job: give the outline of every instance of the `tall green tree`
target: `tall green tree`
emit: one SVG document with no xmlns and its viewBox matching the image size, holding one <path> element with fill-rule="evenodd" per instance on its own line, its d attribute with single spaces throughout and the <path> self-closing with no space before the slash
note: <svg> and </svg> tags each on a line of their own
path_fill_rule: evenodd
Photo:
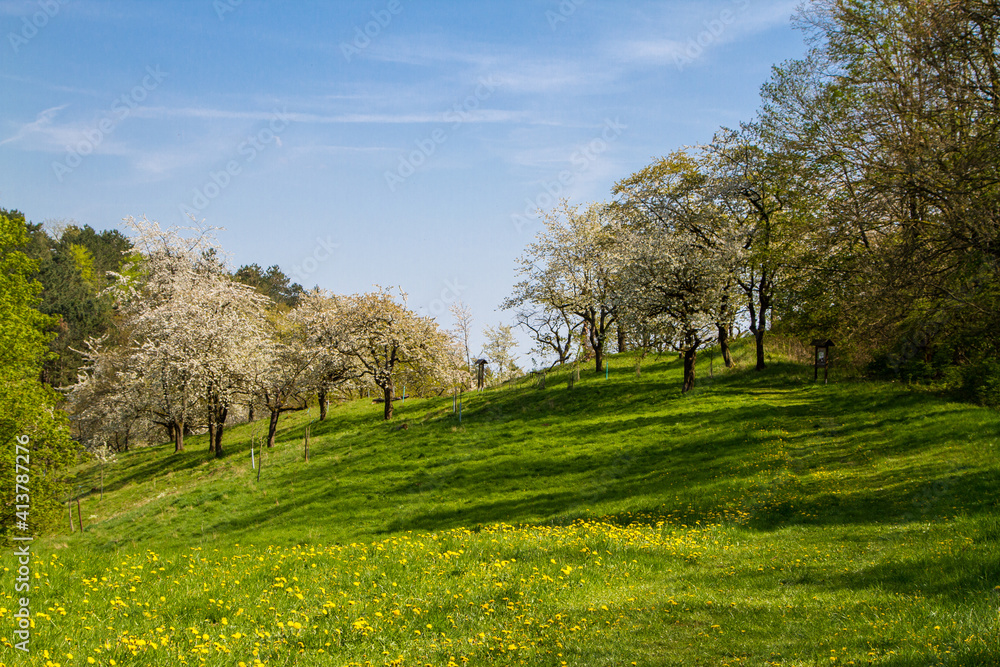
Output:
<svg viewBox="0 0 1000 667">
<path fill-rule="evenodd" d="M 69 437 L 64 417 L 54 407 L 57 397 L 54 391 L 40 381 L 43 366 L 50 354 L 48 347 L 52 320 L 37 309 L 42 285 L 30 278 L 38 266 L 24 251 L 29 245 L 28 229 L 22 216 L 9 216 L 4 211 L 0 215 L 0 406 L 0 480 L 0 528 L 5 539 L 15 535 L 35 534 L 49 526 L 57 516 L 65 490 L 60 471 L 74 459 L 76 449 Z M 17 505 L 31 505 L 27 515 L 17 515 Z M 19 498 L 17 485 L 23 482 L 28 491 L 21 493 L 31 499 Z M 18 443 L 27 449 L 26 458 L 18 459 Z M 27 519 L 27 531 L 21 522 Z"/>
<path fill-rule="evenodd" d="M 895 346 L 919 348 L 905 354 L 931 357 L 936 346 L 950 346 L 955 361 L 974 354 L 984 341 L 997 352 L 997 285 L 1000 280 L 1000 35 L 1000 10 L 992 0 L 872 0 L 813 0 L 797 17 L 815 46 L 807 58 L 777 67 L 773 81 L 765 87 L 762 124 L 796 151 L 807 156 L 822 197 L 823 211 L 810 231 L 816 261 L 800 291 L 864 357 Z"/>
<path fill-rule="evenodd" d="M 236 280 L 253 288 L 262 294 L 268 297 L 276 304 L 291 308 L 296 306 L 305 293 L 303 286 L 293 282 L 277 265 L 273 265 L 264 270 L 258 264 L 242 265 L 233 275 Z"/>
<path fill-rule="evenodd" d="M 131 249 L 131 241 L 117 230 L 96 231 L 89 226 L 70 225 L 57 227 L 50 233 L 39 224 L 28 224 L 27 228 L 31 239 L 26 249 L 29 256 L 37 261 L 37 269 L 33 275 L 43 286 L 40 296 L 39 311 L 53 317 L 51 332 L 55 334 L 50 342 L 50 349 L 54 354 L 44 362 L 42 380 L 56 388 L 69 386 L 75 381 L 84 361 L 82 353 L 87 339 L 104 336 L 114 328 L 114 311 L 111 297 L 103 292 L 114 282 L 108 273 L 120 271 L 127 254 Z"/>
</svg>

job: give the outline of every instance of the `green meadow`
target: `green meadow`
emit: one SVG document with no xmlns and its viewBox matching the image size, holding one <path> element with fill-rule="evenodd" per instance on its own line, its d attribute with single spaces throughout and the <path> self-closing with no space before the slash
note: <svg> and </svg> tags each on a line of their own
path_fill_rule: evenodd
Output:
<svg viewBox="0 0 1000 667">
<path fill-rule="evenodd" d="M 30 654 L 12 649 L 15 593 L 6 585 L 0 598 L 1 664 L 12 665 L 808 665 L 1000 665 L 1000 413 L 956 401 L 933 389 L 841 377 L 835 367 L 828 385 L 812 382 L 812 368 L 776 357 L 762 373 L 752 370 L 741 345 L 734 371 L 702 355 L 697 389 L 681 396 L 681 364 L 675 355 L 647 356 L 638 375 L 632 354 L 611 356 L 608 378 L 585 366 L 572 389 L 568 367 L 501 387 L 461 396 L 461 420 L 452 396 L 401 401 L 392 422 L 381 421 L 381 407 L 364 400 L 334 404 L 322 423 L 316 409 L 282 415 L 276 447 L 260 451 L 264 422 L 227 428 L 224 459 L 209 458 L 206 436 L 190 437 L 182 454 L 166 444 L 127 452 L 105 471 L 103 500 L 100 469 L 91 462 L 74 470 L 73 488 L 82 505 L 84 529 L 69 534 L 69 525 L 33 545 Z M 9 554 L 2 562 L 9 578 L 16 562 Z M 309 461 L 303 454 L 309 428 Z"/>
</svg>

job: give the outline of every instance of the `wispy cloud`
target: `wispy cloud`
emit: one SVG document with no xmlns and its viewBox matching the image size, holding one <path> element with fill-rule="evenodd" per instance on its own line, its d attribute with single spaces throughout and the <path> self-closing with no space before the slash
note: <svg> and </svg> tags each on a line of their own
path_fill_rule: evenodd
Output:
<svg viewBox="0 0 1000 667">
<path fill-rule="evenodd" d="M 395 149 L 385 146 L 358 146 L 336 145 L 305 145 L 292 148 L 289 152 L 294 157 L 314 154 L 333 155 L 370 154 L 389 152 L 394 152 Z"/>
<path fill-rule="evenodd" d="M 683 55 L 685 47 L 684 43 L 678 40 L 670 39 L 661 39 L 657 40 L 632 40 L 618 43 L 610 47 L 608 51 L 614 54 L 617 59 L 632 62 L 648 62 L 659 63 L 672 62 Z"/>
<path fill-rule="evenodd" d="M 364 56 L 382 62 L 420 66 L 445 65 L 464 65 L 485 69 L 495 66 L 501 56 L 496 51 L 496 44 L 467 44 L 456 46 L 453 36 L 426 34 L 418 36 L 400 36 L 386 35 L 364 52 Z"/>
<path fill-rule="evenodd" d="M 579 91 L 590 89 L 598 89 L 616 78 L 617 68 L 599 67 L 596 63 L 557 61 L 518 60 L 499 67 L 493 76 L 498 82 L 498 87 L 507 92 L 515 94 L 562 93 L 575 89 Z"/>
<path fill-rule="evenodd" d="M 0 146 L 12 144 L 31 147 L 48 151 L 59 151 L 64 150 L 66 145 L 80 138 L 82 128 L 59 125 L 54 122 L 60 112 L 69 105 L 61 105 L 46 109 L 38 113 L 34 120 L 20 125 L 12 135 L 0 141 Z"/>
<path fill-rule="evenodd" d="M 72 14 L 78 18 L 85 18 L 95 20 L 117 20 L 126 16 L 127 7 L 123 6 L 117 7 L 111 3 L 103 2 L 93 2 L 86 0 L 74 0 L 70 2 L 59 0 L 59 13 L 65 11 Z M 41 11 L 45 11 L 37 0 L 0 0 L 0 16 L 31 17 Z M 140 11 L 149 12 L 149 7 L 140 6 L 136 8 Z"/>
<path fill-rule="evenodd" d="M 86 96 L 91 97 L 100 97 L 98 91 L 94 90 L 39 81 L 28 77 L 18 76 L 4 73 L 0 73 L 0 79 L 20 84 L 26 84 L 32 87 L 55 92 Z"/>
<path fill-rule="evenodd" d="M 367 113 L 325 114 L 293 112 L 278 110 L 282 117 L 294 123 L 311 124 L 422 124 L 447 122 L 447 112 L 431 113 Z M 209 120 L 250 121 L 266 121 L 275 117 L 275 111 L 252 111 L 232 110 L 203 107 L 144 107 L 135 111 L 134 116 L 149 119 L 176 118 L 193 118 Z M 498 109 L 481 109 L 468 112 L 462 122 L 485 123 L 530 122 L 531 116 L 530 112 Z"/>
<path fill-rule="evenodd" d="M 686 55 L 692 43 L 696 43 L 703 32 L 710 34 L 712 44 L 724 44 L 742 41 L 774 28 L 787 25 L 800 4 L 800 0 L 789 0 L 761 5 L 744 0 L 733 0 L 729 2 L 684 7 L 683 12 L 674 12 L 652 21 L 654 36 L 646 37 L 613 39 L 604 43 L 601 49 L 606 56 L 616 61 L 636 65 L 660 65 L 673 63 Z M 723 23 L 721 18 L 725 11 L 731 18 Z"/>
</svg>

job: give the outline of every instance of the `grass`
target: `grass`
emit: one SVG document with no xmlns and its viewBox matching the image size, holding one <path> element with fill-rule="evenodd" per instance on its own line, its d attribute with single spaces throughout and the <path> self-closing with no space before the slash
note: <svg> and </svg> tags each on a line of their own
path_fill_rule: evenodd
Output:
<svg viewBox="0 0 1000 667">
<path fill-rule="evenodd" d="M 719 371 L 686 396 L 679 395 L 680 365 L 674 358 L 647 359 L 637 379 L 634 357 L 613 356 L 608 380 L 585 369 L 573 390 L 567 389 L 568 370 L 549 374 L 543 390 L 531 383 L 464 396 L 461 424 L 449 398 L 405 401 L 386 425 L 377 406 L 361 401 L 339 405 L 320 423 L 315 410 L 283 416 L 276 447 L 264 454 L 259 484 L 250 463 L 251 423 L 229 429 L 224 460 L 209 459 L 204 436 L 190 438 L 182 455 L 165 445 L 129 452 L 107 471 L 104 500 L 99 500 L 97 468 L 83 465 L 77 472 L 86 531 L 49 537 L 34 547 L 31 604 L 35 621 L 29 658 L 5 646 L 0 657 L 5 664 L 198 665 L 466 665 L 1000 665 L 1000 522 L 998 518 L 1000 414 L 906 386 L 838 380 L 815 385 L 811 369 L 775 358 L 766 371 Z M 0 624 L 10 638 L 14 593 L 6 587 L 0 600 Z M 310 461 L 302 461 L 302 435 L 311 421 Z"/>
</svg>

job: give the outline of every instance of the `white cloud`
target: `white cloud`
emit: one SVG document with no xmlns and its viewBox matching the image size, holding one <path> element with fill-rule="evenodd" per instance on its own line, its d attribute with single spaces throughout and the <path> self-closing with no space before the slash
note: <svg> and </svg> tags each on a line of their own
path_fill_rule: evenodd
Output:
<svg viewBox="0 0 1000 667">
<path fill-rule="evenodd" d="M 110 132 L 101 132 L 96 121 L 88 123 L 81 121 L 57 122 L 57 116 L 70 105 L 61 105 L 46 109 L 39 113 L 33 121 L 21 125 L 13 135 L 0 141 L 0 146 L 7 145 L 15 146 L 24 151 L 50 153 L 67 153 L 73 148 L 83 144 L 89 147 L 86 154 L 127 155 L 131 153 L 126 145 L 112 137 Z"/>
<path fill-rule="evenodd" d="M 39 113 L 34 121 L 22 125 L 12 136 L 0 141 L 0 145 L 5 145 L 11 143 L 21 143 L 38 137 L 51 139 L 59 134 L 59 129 L 54 127 L 52 121 L 62 109 L 66 108 L 67 104 L 55 107 L 52 107 Z"/>
<path fill-rule="evenodd" d="M 174 118 L 192 118 L 210 120 L 228 120 L 267 121 L 273 119 L 280 113 L 281 117 L 293 123 L 312 124 L 423 124 L 448 122 L 447 112 L 429 113 L 361 113 L 325 114 L 280 111 L 249 111 L 231 110 L 203 107 L 144 107 L 133 111 L 134 116 L 149 119 Z M 525 111 L 515 111 L 499 109 L 479 109 L 466 112 L 463 122 L 482 123 L 531 122 L 530 114 Z"/>
<path fill-rule="evenodd" d="M 786 26 L 800 4 L 799 0 L 783 0 L 761 4 L 743 0 L 729 0 L 728 2 L 689 6 L 675 10 L 650 23 L 655 36 L 623 38 L 606 42 L 601 50 L 615 60 L 636 65 L 654 65 L 673 64 L 690 57 L 692 52 L 700 53 L 717 45 L 738 42 L 779 26 Z"/>
</svg>

